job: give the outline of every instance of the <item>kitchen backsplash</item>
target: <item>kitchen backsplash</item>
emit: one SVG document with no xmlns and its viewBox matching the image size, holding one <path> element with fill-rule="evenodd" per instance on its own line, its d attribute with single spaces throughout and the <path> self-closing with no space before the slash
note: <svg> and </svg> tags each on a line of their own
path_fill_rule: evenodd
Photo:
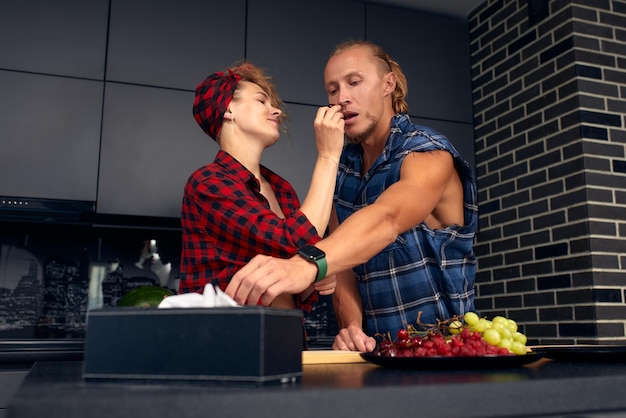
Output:
<svg viewBox="0 0 626 418">
<path fill-rule="evenodd" d="M 83 225 L 35 224 L 12 222 L 0 224 L 0 339 L 80 338 L 84 336 L 87 309 L 115 306 L 119 298 L 134 288 L 146 285 L 160 285 L 176 292 L 178 288 L 181 243 L 179 230 L 160 230 L 82 226 Z M 321 297 L 319 302 L 305 318 L 307 332 L 312 341 L 330 341 L 338 331 L 330 297 Z"/>
</svg>

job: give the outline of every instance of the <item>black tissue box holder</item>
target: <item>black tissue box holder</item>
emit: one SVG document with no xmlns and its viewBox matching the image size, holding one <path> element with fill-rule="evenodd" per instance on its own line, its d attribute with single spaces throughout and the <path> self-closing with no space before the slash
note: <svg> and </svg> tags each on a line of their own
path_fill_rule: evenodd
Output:
<svg viewBox="0 0 626 418">
<path fill-rule="evenodd" d="M 105 308 L 88 311 L 85 345 L 83 376 L 85 380 L 179 380 L 262 383 L 267 382 L 293 382 L 302 376 L 303 316 L 302 311 L 253 306 L 237 307 L 195 308 Z"/>
</svg>

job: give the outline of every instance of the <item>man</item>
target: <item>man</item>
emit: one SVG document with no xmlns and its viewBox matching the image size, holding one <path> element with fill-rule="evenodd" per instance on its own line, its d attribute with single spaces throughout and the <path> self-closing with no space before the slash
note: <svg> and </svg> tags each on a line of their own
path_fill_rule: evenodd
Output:
<svg viewBox="0 0 626 418">
<path fill-rule="evenodd" d="M 405 98 L 407 89 L 406 79 L 399 66 L 378 46 L 367 42 L 357 41 L 339 45 L 330 57 L 323 74 L 330 103 L 341 105 L 348 142 L 341 157 L 329 236 L 287 260 L 257 256 L 233 276 L 226 292 L 241 304 L 260 299 L 267 305 L 279 294 L 286 292 L 297 293 L 325 274 L 337 274 L 337 285 L 333 298 L 340 329 L 333 345 L 334 349 L 370 351 L 375 348 L 377 334 L 395 333 L 408 324 L 415 324 L 421 311 L 421 323 L 431 323 L 473 310 L 475 265 L 473 242 L 478 220 L 476 188 L 472 170 L 445 137 L 426 127 L 414 125 L 410 122 Z"/>
</svg>

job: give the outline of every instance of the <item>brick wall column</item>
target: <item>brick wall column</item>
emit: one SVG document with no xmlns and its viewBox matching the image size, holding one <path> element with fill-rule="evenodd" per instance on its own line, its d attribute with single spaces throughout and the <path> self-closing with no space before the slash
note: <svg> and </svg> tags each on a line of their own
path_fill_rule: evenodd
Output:
<svg viewBox="0 0 626 418">
<path fill-rule="evenodd" d="M 533 344 L 625 342 L 626 316 L 626 1 L 604 0 L 556 0 L 542 2 L 521 0 L 488 0 L 470 16 L 470 32 L 474 104 L 476 164 L 479 191 L 480 227 L 476 242 L 478 266 L 476 307 L 480 314 L 490 317 L 501 314 L 517 320 Z"/>
</svg>

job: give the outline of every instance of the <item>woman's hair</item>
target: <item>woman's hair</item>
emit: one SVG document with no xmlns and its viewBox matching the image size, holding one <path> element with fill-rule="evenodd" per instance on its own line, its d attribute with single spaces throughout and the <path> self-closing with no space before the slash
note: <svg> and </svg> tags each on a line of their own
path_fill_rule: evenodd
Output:
<svg viewBox="0 0 626 418">
<path fill-rule="evenodd" d="M 258 85 L 268 96 L 272 106 L 273 106 L 281 110 L 281 114 L 279 116 L 279 123 L 284 131 L 284 122 L 287 116 L 285 112 L 284 104 L 280 98 L 273 82 L 270 76 L 266 75 L 262 69 L 245 61 L 231 68 L 231 71 L 241 77 L 241 81 L 251 82 Z M 233 98 L 236 99 L 238 94 L 237 88 L 233 94 Z"/>
<path fill-rule="evenodd" d="M 379 62 L 379 71 L 381 76 L 389 72 L 394 72 L 396 79 L 396 87 L 392 95 L 392 105 L 395 113 L 408 113 L 408 105 L 406 101 L 406 97 L 408 93 L 408 86 L 406 78 L 398 63 L 394 60 L 379 46 L 370 42 L 362 40 L 350 40 L 337 45 L 329 57 L 333 57 L 355 47 L 363 47 L 367 48 L 373 57 L 378 58 Z"/>
</svg>

